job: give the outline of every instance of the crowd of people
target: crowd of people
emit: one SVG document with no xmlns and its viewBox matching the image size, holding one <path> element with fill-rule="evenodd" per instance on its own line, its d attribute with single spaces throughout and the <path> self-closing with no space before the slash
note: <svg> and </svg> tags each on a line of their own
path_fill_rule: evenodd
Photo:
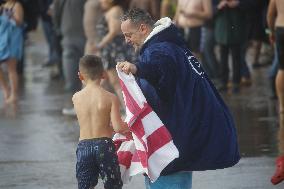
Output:
<svg viewBox="0 0 284 189">
<path fill-rule="evenodd" d="M 141 79 L 139 85 L 150 104 L 165 124 L 170 132 L 180 152 L 181 156 L 163 172 L 163 176 L 188 170 L 187 174 L 173 176 L 179 179 L 191 179 L 191 170 L 203 170 L 221 168 L 232 166 L 238 162 L 239 158 L 238 148 L 233 120 L 230 113 L 218 92 L 238 94 L 242 87 L 251 85 L 252 81 L 251 74 L 254 70 L 273 62 L 269 77 L 271 81 L 271 97 L 279 99 L 279 114 L 283 114 L 284 109 L 283 66 L 283 53 L 284 3 L 280 0 L 143 0 L 2 0 L 0 11 L 0 64 L 7 63 L 9 83 L 5 79 L 3 71 L 0 66 L 0 85 L 6 104 L 16 103 L 18 98 L 18 74 L 24 74 L 24 41 L 28 32 L 35 29 L 40 19 L 48 46 L 48 57 L 43 66 L 55 70 L 51 75 L 51 79 L 63 79 L 65 84 L 65 90 L 70 97 L 62 111 L 65 115 L 77 115 L 72 102 L 72 95 L 82 89 L 82 83 L 77 76 L 80 69 L 79 63 L 101 62 L 104 72 L 99 73 L 99 80 L 104 89 L 116 94 L 121 107 L 119 112 L 125 112 L 123 97 L 116 70 L 117 62 L 119 68 L 127 74 L 131 73 Z M 201 139 L 206 136 L 212 136 L 212 144 L 222 144 L 222 152 L 227 151 L 227 156 L 223 156 L 219 162 L 215 161 L 220 154 L 217 149 L 213 154 L 210 150 L 217 146 L 205 145 Z M 277 173 L 272 180 L 275 185 L 284 179 L 284 159 L 281 155 L 277 160 L 278 166 Z M 192 123 L 196 136 L 190 136 L 194 133 L 189 129 L 187 137 L 191 140 L 179 136 L 185 131 L 176 129 L 176 124 L 185 129 L 187 123 Z M 261 62 L 261 53 L 271 53 L 275 57 Z M 213 131 L 206 133 L 200 131 L 201 123 L 205 126 L 209 126 Z M 247 62 L 247 53 L 249 49 L 253 50 L 251 62 Z M 183 147 L 193 144 L 199 146 L 200 152 L 193 146 L 191 151 Z M 79 76 L 87 78 L 89 83 L 93 82 L 89 75 L 82 72 Z M 169 179 L 162 177 L 160 183 L 170 186 Z M 153 189 L 157 187 L 146 179 L 146 186 Z M 195 108 L 195 113 L 183 106 L 187 101 L 188 107 Z M 173 67 L 168 61 L 175 61 L 180 67 Z M 228 127 L 232 134 L 223 133 Z M 193 87 L 199 89 L 194 93 L 190 92 Z M 156 29 L 156 21 L 165 31 L 160 28 Z M 95 57 L 86 57 L 79 59 L 85 55 L 94 55 Z M 207 165 L 205 155 L 211 159 Z M 189 97 L 199 97 L 194 102 Z M 111 137 L 108 132 L 102 137 Z M 191 187 L 191 182 L 185 186 Z M 183 79 L 189 82 L 182 83 Z M 198 67 L 200 61 L 202 68 Z M 119 181 L 118 188 L 122 186 Z M 169 102 L 175 105 L 169 106 Z M 209 117 L 211 122 L 207 123 Z M 177 93 L 179 98 L 175 98 Z"/>
<path fill-rule="evenodd" d="M 250 0 L 246 1 L 230 0 L 178 0 L 151 0 L 104 1 L 86 0 L 78 2 L 50 0 L 46 1 L 29 0 L 9 1 L 12 2 L 20 2 L 25 13 L 23 17 L 22 33 L 25 38 L 27 32 L 35 29 L 40 19 L 49 49 L 48 57 L 43 66 L 52 68 L 51 77 L 55 79 L 63 78 L 65 82 L 65 89 L 72 94 L 81 88 L 81 84 L 73 76 L 77 74 L 79 57 L 89 53 L 100 53 L 104 58 L 104 65 L 107 69 L 107 78 L 104 85 L 112 89 L 122 99 L 114 68 L 115 61 L 127 58 L 133 62 L 137 54 L 127 50 L 120 32 L 119 19 L 122 13 L 131 8 L 138 7 L 149 12 L 155 21 L 163 17 L 170 17 L 179 29 L 191 51 L 198 58 L 209 77 L 213 80 L 220 92 L 238 93 L 241 86 L 249 86 L 252 82 L 250 74 L 253 70 L 272 62 L 271 57 L 266 60 L 261 59 L 261 52 L 273 54 L 273 45 L 269 45 L 268 27 L 266 17 L 269 0 L 256 1 Z M 275 65 L 271 69 L 269 78 L 271 82 L 271 97 L 276 98 L 275 80 L 278 61 L 275 57 Z M 71 103 L 67 103 L 63 113 L 74 115 L 74 110 Z M 24 66 L 23 62 L 24 58 L 22 54 L 18 62 L 18 73 L 22 74 Z M 251 62 L 247 62 L 246 55 L 249 49 L 253 50 Z M 232 66 L 228 63 L 232 56 Z M 6 91 L 6 85 L 2 84 L 2 88 Z M 108 52 L 110 48 L 115 50 Z"/>
</svg>

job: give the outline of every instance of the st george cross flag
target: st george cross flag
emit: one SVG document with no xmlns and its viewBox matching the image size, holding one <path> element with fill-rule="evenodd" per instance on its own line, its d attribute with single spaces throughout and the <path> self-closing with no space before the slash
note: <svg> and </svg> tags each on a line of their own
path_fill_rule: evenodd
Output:
<svg viewBox="0 0 284 189">
<path fill-rule="evenodd" d="M 121 170 L 122 181 L 125 183 L 129 182 L 132 176 L 139 174 L 146 174 L 150 179 L 153 182 L 159 177 L 162 170 L 172 161 L 179 156 L 178 150 L 173 142 L 170 134 L 160 119 L 147 102 L 133 75 L 128 75 L 122 72 L 117 69 L 118 74 L 122 90 L 126 108 L 126 116 L 125 120 L 128 124 L 130 132 L 127 136 L 118 133 L 114 135 L 113 140 L 116 146 L 118 158 Z"/>
</svg>

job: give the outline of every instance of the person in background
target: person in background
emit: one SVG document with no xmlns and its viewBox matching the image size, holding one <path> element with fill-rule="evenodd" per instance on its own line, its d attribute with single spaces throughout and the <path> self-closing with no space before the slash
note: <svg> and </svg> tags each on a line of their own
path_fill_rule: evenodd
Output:
<svg viewBox="0 0 284 189">
<path fill-rule="evenodd" d="M 103 12 L 102 16 L 98 22 L 96 28 L 96 32 L 98 39 L 98 41 L 94 49 L 94 52 L 101 56 L 103 61 L 104 67 L 106 70 L 107 76 L 106 80 L 113 88 L 115 93 L 116 93 L 120 100 L 122 107 L 124 107 L 124 103 L 121 89 L 118 76 L 116 70 L 116 64 L 118 60 L 123 60 L 125 59 L 131 61 L 135 59 L 135 54 L 133 50 L 129 45 L 125 43 L 120 27 L 120 22 L 119 18 L 123 15 L 124 11 L 120 4 L 121 0 L 100 0 L 100 5 Z"/>
<path fill-rule="evenodd" d="M 160 16 L 161 18 L 165 17 L 169 17 L 169 18 L 173 19 L 176 11 L 177 1 L 178 0 L 162 0 L 161 3 L 161 9 L 160 13 L 161 11 Z"/>
<path fill-rule="evenodd" d="M 268 10 L 267 17 L 268 26 L 270 30 L 270 39 L 271 43 L 275 43 L 275 47 L 277 51 L 277 57 L 279 65 L 277 74 L 276 79 L 276 90 L 279 102 L 279 112 L 280 114 L 284 113 L 284 11 L 284 3 L 283 1 L 275 0 L 271 0 L 269 6 Z"/>
<path fill-rule="evenodd" d="M 232 93 L 238 93 L 240 89 L 241 73 L 241 64 L 242 66 L 241 57 L 242 53 L 241 49 L 242 45 L 246 39 L 245 32 L 245 12 L 240 7 L 240 0 L 220 0 L 217 8 L 218 10 L 216 14 L 215 21 L 215 36 L 216 42 L 220 45 L 221 77 L 221 84 L 219 88 L 218 87 L 219 91 L 228 91 L 229 71 L 229 55 L 231 52 L 232 58 L 232 73 L 233 71 L 232 78 Z"/>
<path fill-rule="evenodd" d="M 18 81 L 17 64 L 19 60 L 21 60 L 23 52 L 23 29 L 22 24 L 23 26 L 24 13 L 22 5 L 16 0 L 8 0 L 3 4 L 1 5 L 0 10 L 0 42 L 1 46 L 0 53 L 0 64 L 4 63 L 7 65 L 9 84 L 7 82 L 4 75 L 2 68 L 0 66 L 0 86 L 3 91 L 4 97 L 4 102 L 7 104 L 16 104 L 18 97 Z"/>
<path fill-rule="evenodd" d="M 262 44 L 265 40 L 266 35 L 265 32 L 265 26 L 263 23 L 263 16 L 262 18 L 263 10 L 265 5 L 265 1 L 263 0 L 258 0 L 254 9 L 251 9 L 249 13 L 248 14 L 248 23 L 250 31 L 248 36 L 252 43 L 252 47 L 254 51 L 253 56 L 252 64 L 252 68 L 258 68 L 262 66 L 259 61 L 260 57 L 261 50 Z"/>
<path fill-rule="evenodd" d="M 48 58 L 46 62 L 44 62 L 44 66 L 49 66 L 55 64 L 59 61 L 59 56 L 56 51 L 55 45 L 56 35 L 53 26 L 52 22 L 52 18 L 49 12 L 50 7 L 53 1 L 51 0 L 48 0 L 44 1 L 39 1 L 40 16 L 44 33 L 49 49 L 48 54 Z"/>
<path fill-rule="evenodd" d="M 51 79 L 58 79 L 61 77 L 62 73 L 62 67 L 61 58 L 62 50 L 60 46 L 60 38 L 58 37 L 54 27 L 52 18 L 53 14 L 53 0 L 48 0 L 44 1 L 38 1 L 39 4 L 40 16 L 41 21 L 44 34 L 46 41 L 48 45 L 48 57 L 43 63 L 43 67 L 47 67 L 51 70 L 50 75 Z"/>
<path fill-rule="evenodd" d="M 29 32 L 34 31 L 37 29 L 39 17 L 40 17 L 39 0 L 18 0 L 18 2 L 20 2 L 22 4 L 24 12 L 23 29 L 24 43 L 29 41 L 28 34 Z M 25 54 L 26 53 L 22 53 L 22 58 L 18 61 L 17 68 L 17 72 L 20 76 L 24 74 L 25 62 Z M 25 51 L 25 46 L 23 43 L 23 52 Z"/>
<path fill-rule="evenodd" d="M 103 13 L 101 9 L 100 4 L 98 0 L 87 0 L 87 1 L 84 8 L 85 9 L 84 12 L 83 23 L 86 39 L 87 39 L 85 47 L 85 54 L 93 54 L 96 48 L 96 46 L 98 42 L 98 38 L 96 28 L 96 26 L 99 20 L 100 20 Z"/>
<path fill-rule="evenodd" d="M 160 17 L 160 0 L 131 0 L 129 5 L 129 9 L 138 8 L 139 8 L 146 11 L 150 13 L 150 14 L 154 20 L 158 20 Z"/>
<path fill-rule="evenodd" d="M 189 48 L 198 60 L 201 60 L 201 47 L 200 49 L 201 41 L 201 34 L 202 34 L 201 30 L 207 20 L 211 19 L 213 15 L 212 0 L 178 0 L 177 8 L 175 17 L 174 19 L 176 24 L 181 30 L 187 43 Z"/>
<path fill-rule="evenodd" d="M 264 65 L 259 63 L 261 48 L 263 43 L 267 37 L 265 33 L 265 25 L 263 21 L 263 17 L 265 8 L 265 1 L 267 0 L 257 0 L 259 1 L 251 0 L 247 0 L 245 1 L 240 1 L 242 5 L 243 4 L 241 9 L 245 9 L 246 18 L 245 21 L 246 25 L 245 29 L 245 33 L 246 39 L 241 46 L 241 86 L 250 86 L 252 83 L 251 75 L 247 60 L 246 61 L 246 57 L 249 47 L 251 46 L 253 50 L 252 59 L 252 63 L 251 61 L 252 68 L 258 68 Z"/>
<path fill-rule="evenodd" d="M 220 76 L 219 69 L 220 71 L 219 61 L 218 63 L 215 51 L 216 43 L 214 32 L 214 26 L 215 28 L 214 20 L 216 12 L 216 8 L 218 4 L 218 0 L 211 0 L 212 2 L 213 14 L 212 18 L 206 21 L 202 29 L 202 30 L 201 49 L 202 60 L 201 62 L 204 69 L 212 81 L 217 82 Z"/>
<path fill-rule="evenodd" d="M 86 0 L 64 0 L 54 0 L 54 5 L 53 9 L 54 13 L 54 24 L 56 28 L 57 33 L 62 37 L 61 43 L 62 49 L 62 55 L 63 71 L 65 86 L 65 90 L 70 97 L 66 103 L 66 107 L 61 111 L 65 115 L 71 115 L 75 116 L 75 112 L 71 102 L 71 95 L 77 91 L 81 89 L 81 83 L 77 80 L 78 65 L 79 59 L 84 55 L 84 51 L 86 39 L 83 27 L 83 21 L 84 7 Z"/>
<path fill-rule="evenodd" d="M 275 83 L 276 87 L 276 92 L 278 97 L 279 103 L 279 107 L 280 123 L 281 121 L 281 117 L 283 120 L 284 110 L 284 1 L 280 0 L 270 0 L 269 6 L 267 14 L 267 18 L 268 26 L 270 30 L 270 39 L 271 43 L 275 43 L 275 47 L 277 51 L 278 66 L 278 70 Z M 284 154 L 281 154 L 276 160 L 276 170 L 274 174 L 271 179 L 272 184 L 277 184 L 284 180 Z"/>
</svg>

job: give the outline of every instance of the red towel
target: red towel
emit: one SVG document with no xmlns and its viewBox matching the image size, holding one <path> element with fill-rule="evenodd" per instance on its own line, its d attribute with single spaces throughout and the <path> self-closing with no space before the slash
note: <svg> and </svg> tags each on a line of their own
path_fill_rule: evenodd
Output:
<svg viewBox="0 0 284 189">
<path fill-rule="evenodd" d="M 121 169 L 122 180 L 125 183 L 129 182 L 131 177 L 138 174 L 146 174 L 153 183 L 158 178 L 162 170 L 172 161 L 179 156 L 179 152 L 173 142 L 170 134 L 155 112 L 152 109 L 147 102 L 141 90 L 137 84 L 133 76 L 124 74 L 123 72 L 117 71 L 119 76 L 126 107 L 126 118 L 125 120 L 128 124 L 130 131 L 129 136 L 124 136 L 120 134 L 115 134 L 113 138 L 115 144 L 117 148 L 117 153 Z"/>
</svg>

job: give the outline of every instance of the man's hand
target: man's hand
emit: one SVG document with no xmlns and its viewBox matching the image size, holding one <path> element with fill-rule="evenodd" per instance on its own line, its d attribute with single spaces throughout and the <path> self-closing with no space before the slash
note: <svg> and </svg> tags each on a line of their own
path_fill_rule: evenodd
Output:
<svg viewBox="0 0 284 189">
<path fill-rule="evenodd" d="M 119 70 L 127 74 L 131 74 L 129 73 L 135 74 L 137 72 L 137 68 L 135 64 L 130 63 L 126 61 L 122 62 L 118 62 L 117 67 L 118 65 Z"/>
</svg>

